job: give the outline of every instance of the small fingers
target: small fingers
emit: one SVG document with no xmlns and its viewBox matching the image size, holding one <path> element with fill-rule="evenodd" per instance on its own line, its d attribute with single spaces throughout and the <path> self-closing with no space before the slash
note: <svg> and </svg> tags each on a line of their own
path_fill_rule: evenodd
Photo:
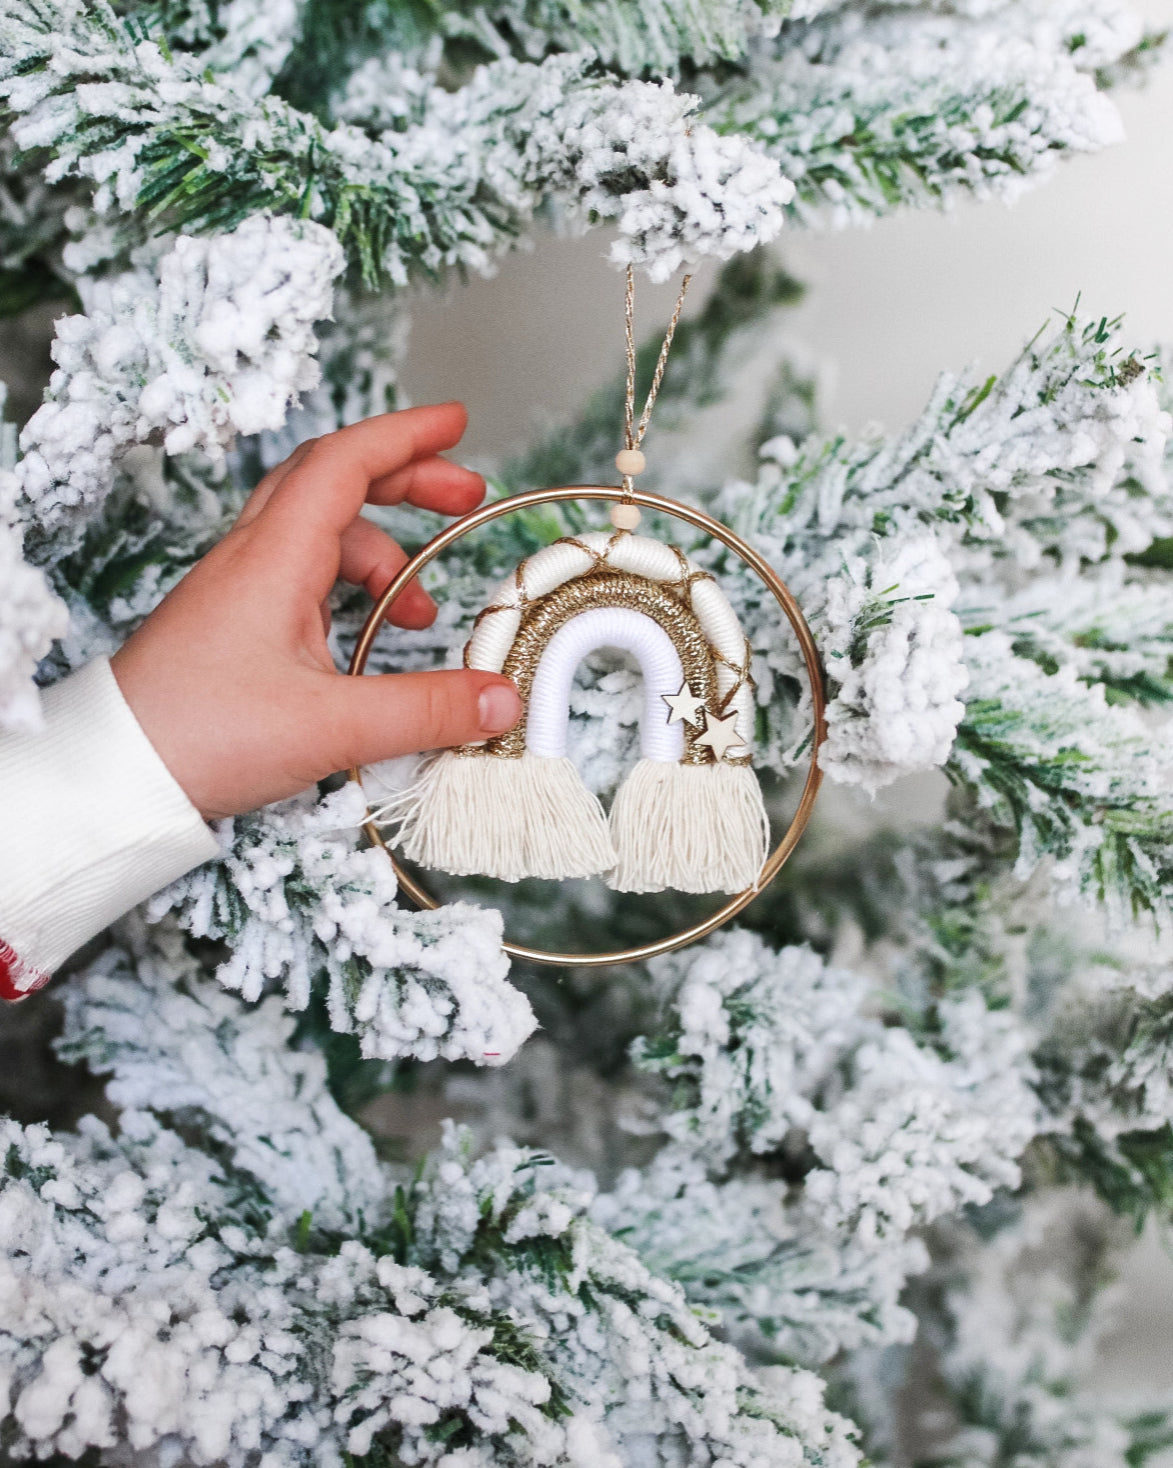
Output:
<svg viewBox="0 0 1173 1468">
<path fill-rule="evenodd" d="M 430 458 L 455 445 L 464 430 L 468 415 L 458 402 L 403 410 L 363 420 L 315 441 L 270 494 L 265 507 L 268 518 L 286 526 L 302 547 L 313 547 L 329 537 L 339 537 L 361 509 L 373 482 L 387 478 L 419 459 Z"/>
<path fill-rule="evenodd" d="M 485 482 L 482 475 L 449 461 L 438 455 L 419 459 L 404 467 L 372 481 L 367 497 L 368 503 L 384 505 L 397 504 L 406 501 L 415 506 L 451 515 L 462 515 L 474 509 L 485 496 Z"/>
<path fill-rule="evenodd" d="M 374 600 L 380 597 L 407 561 L 407 555 L 393 539 L 376 525 L 360 516 L 343 532 L 340 542 L 339 576 L 350 583 L 363 586 Z M 436 614 L 436 605 L 417 580 L 413 580 L 395 600 L 388 612 L 388 620 L 400 627 L 417 629 L 430 625 Z"/>
<path fill-rule="evenodd" d="M 342 691 L 341 767 L 366 764 L 414 752 L 480 741 L 506 731 L 516 724 L 522 713 L 522 703 L 513 682 L 502 675 L 470 670 L 439 671 L 346 678 Z"/>
</svg>

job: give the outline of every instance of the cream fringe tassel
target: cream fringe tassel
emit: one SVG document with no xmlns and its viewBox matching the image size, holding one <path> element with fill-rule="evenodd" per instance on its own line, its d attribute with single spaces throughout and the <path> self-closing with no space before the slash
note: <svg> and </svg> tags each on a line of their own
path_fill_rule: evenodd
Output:
<svg viewBox="0 0 1173 1468">
<path fill-rule="evenodd" d="M 589 876 L 608 871 L 616 862 L 602 805 L 586 788 L 571 759 L 526 755 L 516 758 L 488 755 L 463 755 L 448 750 L 431 761 L 413 786 L 372 814 L 374 819 L 398 825 L 397 844 L 408 859 L 457 875 L 483 875 L 513 882 L 529 877 L 560 879 Z"/>
<path fill-rule="evenodd" d="M 607 884 L 618 891 L 651 892 L 668 888 L 691 893 L 720 892 L 736 893 L 756 884 L 768 852 L 769 825 L 758 781 L 752 767 L 724 764 L 697 766 L 641 759 L 616 794 L 610 818 L 611 835 L 619 858 L 615 869 L 606 877 Z"/>
</svg>

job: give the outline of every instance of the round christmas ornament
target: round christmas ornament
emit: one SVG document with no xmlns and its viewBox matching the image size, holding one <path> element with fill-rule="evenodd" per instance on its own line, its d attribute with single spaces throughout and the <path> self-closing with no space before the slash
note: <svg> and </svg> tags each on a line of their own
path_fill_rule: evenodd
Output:
<svg viewBox="0 0 1173 1468">
<path fill-rule="evenodd" d="M 638 425 L 634 420 L 633 281 L 629 269 L 626 300 L 628 376 L 625 446 L 615 458 L 622 486 L 577 486 L 529 491 L 481 508 L 444 530 L 406 564 L 374 606 L 356 646 L 349 672 L 361 675 L 387 608 L 420 571 L 454 541 L 487 522 L 528 506 L 571 499 L 612 500 L 611 527 L 560 539 L 523 560 L 499 586 L 477 617 L 464 651 L 465 666 L 511 676 L 523 701 L 523 717 L 513 730 L 481 743 L 438 752 L 426 759 L 415 784 L 370 812 L 366 828 L 372 839 L 426 868 L 511 881 L 599 876 L 616 891 L 733 894 L 717 913 L 688 929 L 637 949 L 595 954 L 552 953 L 506 942 L 506 951 L 541 962 L 603 965 L 644 958 L 688 943 L 712 931 L 747 904 L 779 870 L 806 826 L 819 785 L 818 753 L 823 737 L 823 677 L 813 639 L 796 602 L 776 574 L 744 541 L 700 510 L 633 488 L 646 463 L 641 447 L 689 280 L 685 278 Z M 770 853 L 768 818 L 753 763 L 754 699 L 750 648 L 732 606 L 714 576 L 674 545 L 638 533 L 641 505 L 682 519 L 734 550 L 767 584 L 798 638 L 810 682 L 815 723 L 805 788 L 788 832 Z M 602 647 L 627 651 L 638 664 L 644 682 L 639 759 L 614 795 L 609 813 L 586 787 L 567 752 L 570 695 L 576 670 L 586 655 Z M 418 902 L 434 908 L 435 900 L 396 863 L 400 884 Z"/>
</svg>

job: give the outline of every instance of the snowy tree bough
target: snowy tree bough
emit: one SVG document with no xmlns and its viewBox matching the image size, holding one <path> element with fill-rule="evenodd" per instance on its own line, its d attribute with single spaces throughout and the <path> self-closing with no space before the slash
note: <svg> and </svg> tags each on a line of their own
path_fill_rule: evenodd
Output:
<svg viewBox="0 0 1173 1468">
<path fill-rule="evenodd" d="M 555 948 L 607 931 L 634 947 L 686 916 L 672 900 L 518 888 L 412 913 L 383 852 L 361 845 L 358 788 L 313 792 L 220 825 L 221 854 L 120 924 L 58 985 L 64 1020 L 40 997 L 1 1019 L 11 1108 L 0 1169 L 0 1446 L 7 1458 L 124 1467 L 715 1468 L 904 1468 L 910 1456 L 974 1468 L 1135 1468 L 1173 1440 L 1167 1395 L 1120 1404 L 1097 1390 L 1089 1368 L 1114 1304 L 1103 1288 L 1139 1219 L 1173 1217 L 1173 971 L 1150 926 L 1173 924 L 1173 502 L 1167 350 L 1136 347 L 1111 318 L 1060 317 L 1000 373 L 947 373 L 909 426 L 847 437 L 821 423 L 820 371 L 784 318 L 797 286 L 757 245 L 788 227 L 841 227 L 910 206 L 1013 197 L 1121 132 L 1112 94 L 1162 53 L 1126 0 L 608 0 L 351 6 L 327 0 L 0 0 L 0 309 L 66 301 L 47 401 L 0 432 L 0 722 L 35 727 L 41 685 L 116 647 L 232 522 L 258 478 L 301 440 L 397 405 L 412 283 L 483 272 L 536 226 L 611 227 L 615 260 L 667 277 L 687 259 L 733 260 L 678 337 L 648 482 L 726 523 L 794 588 L 828 676 L 823 774 L 853 796 L 943 770 L 952 786 L 942 820 L 921 830 L 839 831 L 833 805 L 741 929 L 605 976 L 509 966 L 503 927 Z M 772 597 L 722 544 L 684 545 L 722 580 L 753 643 L 757 747 L 780 777 L 810 760 L 804 667 Z M 583 521 L 578 506 L 535 503 L 431 563 L 438 624 L 395 639 L 396 665 L 442 666 L 492 578 Z M 632 760 L 641 698 L 632 670 L 596 654 L 572 694 L 571 750 L 588 786 L 606 796 Z M 619 384 L 500 471 L 496 490 L 606 482 L 623 404 Z M 335 654 L 344 667 L 368 607 L 341 587 L 333 598 Z M 70 1067 L 31 1087 L 35 1015 Z M 397 510 L 388 528 L 410 546 L 435 534 L 431 517 Z M 104 1119 L 68 1128 L 104 1085 Z M 32 1119 L 58 1087 L 60 1131 Z"/>
<path fill-rule="evenodd" d="M 809 683 L 812 724 L 808 770 L 797 808 L 786 830 L 769 855 L 753 885 L 724 903 L 714 914 L 671 935 L 632 948 L 602 952 L 553 952 L 503 940 L 503 950 L 513 957 L 555 966 L 607 967 L 640 962 L 699 941 L 736 916 L 772 882 L 797 845 L 811 817 L 822 778 L 820 754 L 826 735 L 824 717 L 824 675 L 817 647 L 798 603 L 776 572 L 749 544 L 701 510 L 663 496 L 628 487 L 574 486 L 532 490 L 487 505 L 445 528 L 408 560 L 374 604 L 358 636 L 347 672 L 362 677 L 388 608 L 425 567 L 465 535 L 501 517 L 543 505 L 586 500 L 630 503 L 683 521 L 720 542 L 756 574 L 775 599 L 796 638 Z M 377 823 L 369 818 L 363 825 L 369 839 L 388 852 L 400 887 L 425 908 L 434 909 L 440 904 L 395 860 Z M 350 780 L 361 786 L 361 770 L 351 769 Z"/>
</svg>

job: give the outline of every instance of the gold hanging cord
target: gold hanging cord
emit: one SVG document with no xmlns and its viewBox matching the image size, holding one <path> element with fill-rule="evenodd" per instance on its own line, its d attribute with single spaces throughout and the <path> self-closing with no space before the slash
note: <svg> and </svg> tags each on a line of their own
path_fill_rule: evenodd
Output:
<svg viewBox="0 0 1173 1468">
<path fill-rule="evenodd" d="M 670 348 L 682 311 L 691 274 L 684 276 L 659 354 L 648 394 L 637 425 L 635 420 L 636 350 L 634 331 L 634 268 L 629 264 L 626 269 L 625 301 L 626 377 L 625 410 L 625 449 L 629 451 L 640 449 L 662 381 Z M 633 487 L 633 476 L 625 472 L 622 479 L 625 500 L 629 498 Z"/>
</svg>

